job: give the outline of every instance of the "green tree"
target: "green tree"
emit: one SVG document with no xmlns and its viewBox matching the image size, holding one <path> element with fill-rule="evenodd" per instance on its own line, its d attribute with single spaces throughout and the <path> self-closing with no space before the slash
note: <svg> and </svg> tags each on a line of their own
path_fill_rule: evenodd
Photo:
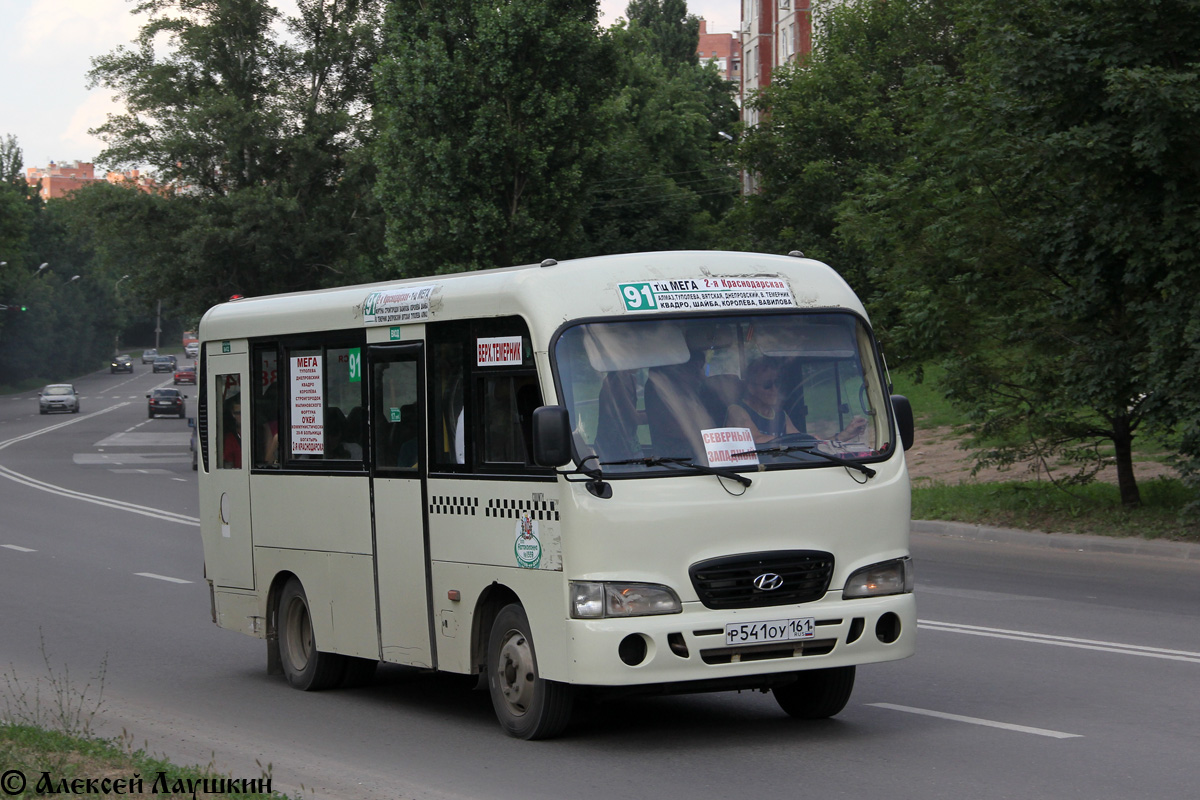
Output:
<svg viewBox="0 0 1200 800">
<path fill-rule="evenodd" d="M 597 0 L 504 0 L 490 4 L 467 0 L 397 0 L 390 5 L 386 26 L 386 53 L 377 71 L 380 128 L 378 196 L 387 212 L 387 247 L 396 275 L 412 275 L 506 265 L 574 254 L 581 238 L 580 223 L 587 202 L 582 190 L 598 160 L 597 131 L 603 128 L 597 111 L 611 91 L 612 61 L 608 44 L 597 34 Z"/>
<path fill-rule="evenodd" d="M 743 249 L 782 252 L 798 249 L 833 266 L 864 296 L 871 295 L 871 262 L 863 252 L 839 236 L 837 206 L 858 191 L 859 181 L 866 172 L 901 160 L 907 152 L 902 137 L 904 120 L 900 107 L 912 69 L 932 64 L 952 74 L 957 70 L 963 41 L 955 25 L 957 0 L 858 0 L 854 2 L 824 2 L 815 7 L 822 21 L 809 58 L 773 73 L 771 85 L 745 102 L 761 111 L 761 123 L 745 131 L 738 153 L 741 165 L 753 177 L 754 189 L 726 220 L 725 244 Z"/>
<path fill-rule="evenodd" d="M 133 11 L 149 14 L 135 45 L 92 60 L 91 84 L 115 90 L 127 107 L 95 131 L 108 145 L 99 160 L 118 166 L 149 167 L 167 190 L 155 197 L 102 192 L 94 200 L 108 215 L 90 218 L 94 226 L 112 225 L 162 260 L 143 258 L 136 285 L 147 298 L 167 298 L 196 313 L 234 293 L 250 295 L 350 282 L 376 275 L 382 248 L 382 222 L 371 190 L 374 94 L 371 71 L 378 56 L 382 0 L 298 0 L 299 15 L 287 21 L 291 39 L 283 43 L 275 32 L 280 15 L 267 0 L 137 0 Z M 166 227 L 138 232 L 137 223 L 145 219 Z M 77 229 L 88 220 L 77 216 Z M 162 244 L 147 247 L 147 238 Z"/>
<path fill-rule="evenodd" d="M 910 121 L 909 158 L 883 167 L 843 209 L 842 230 L 890 268 L 878 273 L 903 321 L 902 338 L 910 353 L 945 357 L 951 394 L 972 410 L 985 461 L 1003 463 L 1030 456 L 1091 462 L 1103 442 L 1113 446 L 1122 501 L 1135 506 L 1140 499 L 1130 452 L 1139 427 L 1151 421 L 1164 430 L 1199 417 L 1195 391 L 1178 380 L 1196 371 L 1200 209 L 1200 64 L 1200 17 L 1192 0 L 1166 0 L 1130 7 L 1111 0 L 1023 1 L 1000 9 L 983 1 L 966 4 L 961 26 L 980 31 L 968 47 L 961 75 L 922 69 L 923 85 L 909 94 L 903 116 Z"/>
<path fill-rule="evenodd" d="M 665 65 L 673 68 L 698 66 L 699 62 L 697 51 L 699 32 L 699 18 L 689 13 L 686 0 L 630 0 L 625 13 L 631 29 L 639 28 L 648 33 L 652 50 L 658 54 Z"/>
<path fill-rule="evenodd" d="M 737 117 L 732 84 L 721 77 L 713 64 L 702 67 L 694 57 L 698 38 L 693 29 L 690 41 L 691 61 L 666 58 L 653 26 L 642 15 L 641 22 L 609 29 L 616 56 L 618 89 L 603 108 L 606 130 L 599 177 L 586 186 L 589 203 L 583 224 L 587 239 L 585 253 L 592 254 L 709 247 L 714 239 L 716 222 L 734 202 L 739 188 L 736 172 L 728 162 L 729 147 L 719 133 L 734 129 Z"/>
</svg>

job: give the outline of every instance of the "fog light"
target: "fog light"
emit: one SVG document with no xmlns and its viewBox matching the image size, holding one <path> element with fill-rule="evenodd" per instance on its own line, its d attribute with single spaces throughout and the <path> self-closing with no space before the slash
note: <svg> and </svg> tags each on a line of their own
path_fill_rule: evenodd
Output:
<svg viewBox="0 0 1200 800">
<path fill-rule="evenodd" d="M 637 666 L 645 660 L 647 653 L 647 643 L 641 634 L 632 634 L 624 638 L 620 643 L 618 649 L 618 654 L 623 663 L 629 666 Z"/>
</svg>

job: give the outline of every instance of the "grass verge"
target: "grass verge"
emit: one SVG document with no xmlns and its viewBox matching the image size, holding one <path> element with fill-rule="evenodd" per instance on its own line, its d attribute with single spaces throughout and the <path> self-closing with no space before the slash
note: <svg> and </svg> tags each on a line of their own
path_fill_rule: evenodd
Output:
<svg viewBox="0 0 1200 800">
<path fill-rule="evenodd" d="M 1047 482 L 1007 482 L 949 485 L 913 486 L 913 519 L 944 520 L 1019 529 L 1200 542 L 1200 523 L 1182 518 L 1183 508 L 1195 500 L 1195 494 L 1175 479 L 1158 479 L 1139 483 L 1142 505 L 1133 509 L 1122 507 L 1117 486 L 1100 483 L 1063 487 Z"/>
<path fill-rule="evenodd" d="M 57 794 L 91 798 L 124 796 L 166 798 L 213 798 L 286 800 L 287 796 L 270 790 L 270 768 L 262 769 L 260 775 L 233 778 L 220 775 L 210 768 L 181 767 L 131 748 L 127 741 L 111 741 L 58 732 L 26 724 L 0 722 L 0 794 L 17 799 Z"/>
<path fill-rule="evenodd" d="M 271 765 L 258 763 L 259 775 L 232 776 L 219 774 L 211 762 L 207 767 L 181 767 L 132 747 L 132 737 L 127 734 L 115 741 L 95 737 L 93 723 L 102 707 L 107 658 L 83 686 L 72 680 L 68 667 L 55 668 L 39 630 L 45 674 L 30 678 L 19 676 L 13 666 L 1 678 L 0 701 L 0 797 L 20 799 L 51 795 L 68 795 L 74 797 L 236 798 L 287 800 L 287 796 L 271 790 Z"/>
</svg>

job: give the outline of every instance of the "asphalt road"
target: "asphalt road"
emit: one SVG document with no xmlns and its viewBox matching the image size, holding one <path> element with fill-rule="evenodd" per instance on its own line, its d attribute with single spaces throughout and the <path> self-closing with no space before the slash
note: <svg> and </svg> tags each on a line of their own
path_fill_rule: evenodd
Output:
<svg viewBox="0 0 1200 800">
<path fill-rule="evenodd" d="M 800 798 L 1184 798 L 1200 794 L 1200 562 L 1166 547 L 1147 555 L 1079 551 L 1024 538 L 999 543 L 968 537 L 914 534 L 920 629 L 917 657 L 902 662 L 861 668 L 851 704 L 834 720 L 803 724 L 786 717 L 767 694 L 734 693 L 627 700 L 583 707 L 562 739 L 529 743 L 506 738 L 494 721 L 488 697 L 460 678 L 385 667 L 372 688 L 300 693 L 266 673 L 264 643 L 213 626 L 202 571 L 195 473 L 191 472 L 186 420 L 147 420 L 144 393 L 171 380 L 139 365 L 134 376 L 99 373 L 76 381 L 84 401 L 79 415 L 39 416 L 33 394 L 0 397 L 0 673 L 0 693 L 69 675 L 70 696 L 96 698 L 103 668 L 103 703 L 93 721 L 103 735 L 121 736 L 181 763 L 213 764 L 236 777 L 256 779 L 269 764 L 275 788 L 308 798 Z M 49 722 L 57 711 L 44 693 L 41 709 Z"/>
</svg>

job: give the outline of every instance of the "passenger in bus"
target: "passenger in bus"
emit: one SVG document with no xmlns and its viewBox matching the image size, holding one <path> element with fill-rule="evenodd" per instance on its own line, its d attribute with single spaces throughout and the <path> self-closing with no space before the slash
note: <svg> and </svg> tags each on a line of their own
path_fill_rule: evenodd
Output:
<svg viewBox="0 0 1200 800">
<path fill-rule="evenodd" d="M 226 468 L 241 469 L 241 406 L 239 397 L 235 396 L 226 401 L 223 428 L 225 432 L 222 444 L 222 466 Z"/>
<path fill-rule="evenodd" d="M 346 421 L 346 417 L 339 407 L 331 407 L 326 409 L 324 422 L 325 448 L 324 458 L 336 460 L 361 460 L 362 456 L 361 446 L 344 440 Z"/>
</svg>

